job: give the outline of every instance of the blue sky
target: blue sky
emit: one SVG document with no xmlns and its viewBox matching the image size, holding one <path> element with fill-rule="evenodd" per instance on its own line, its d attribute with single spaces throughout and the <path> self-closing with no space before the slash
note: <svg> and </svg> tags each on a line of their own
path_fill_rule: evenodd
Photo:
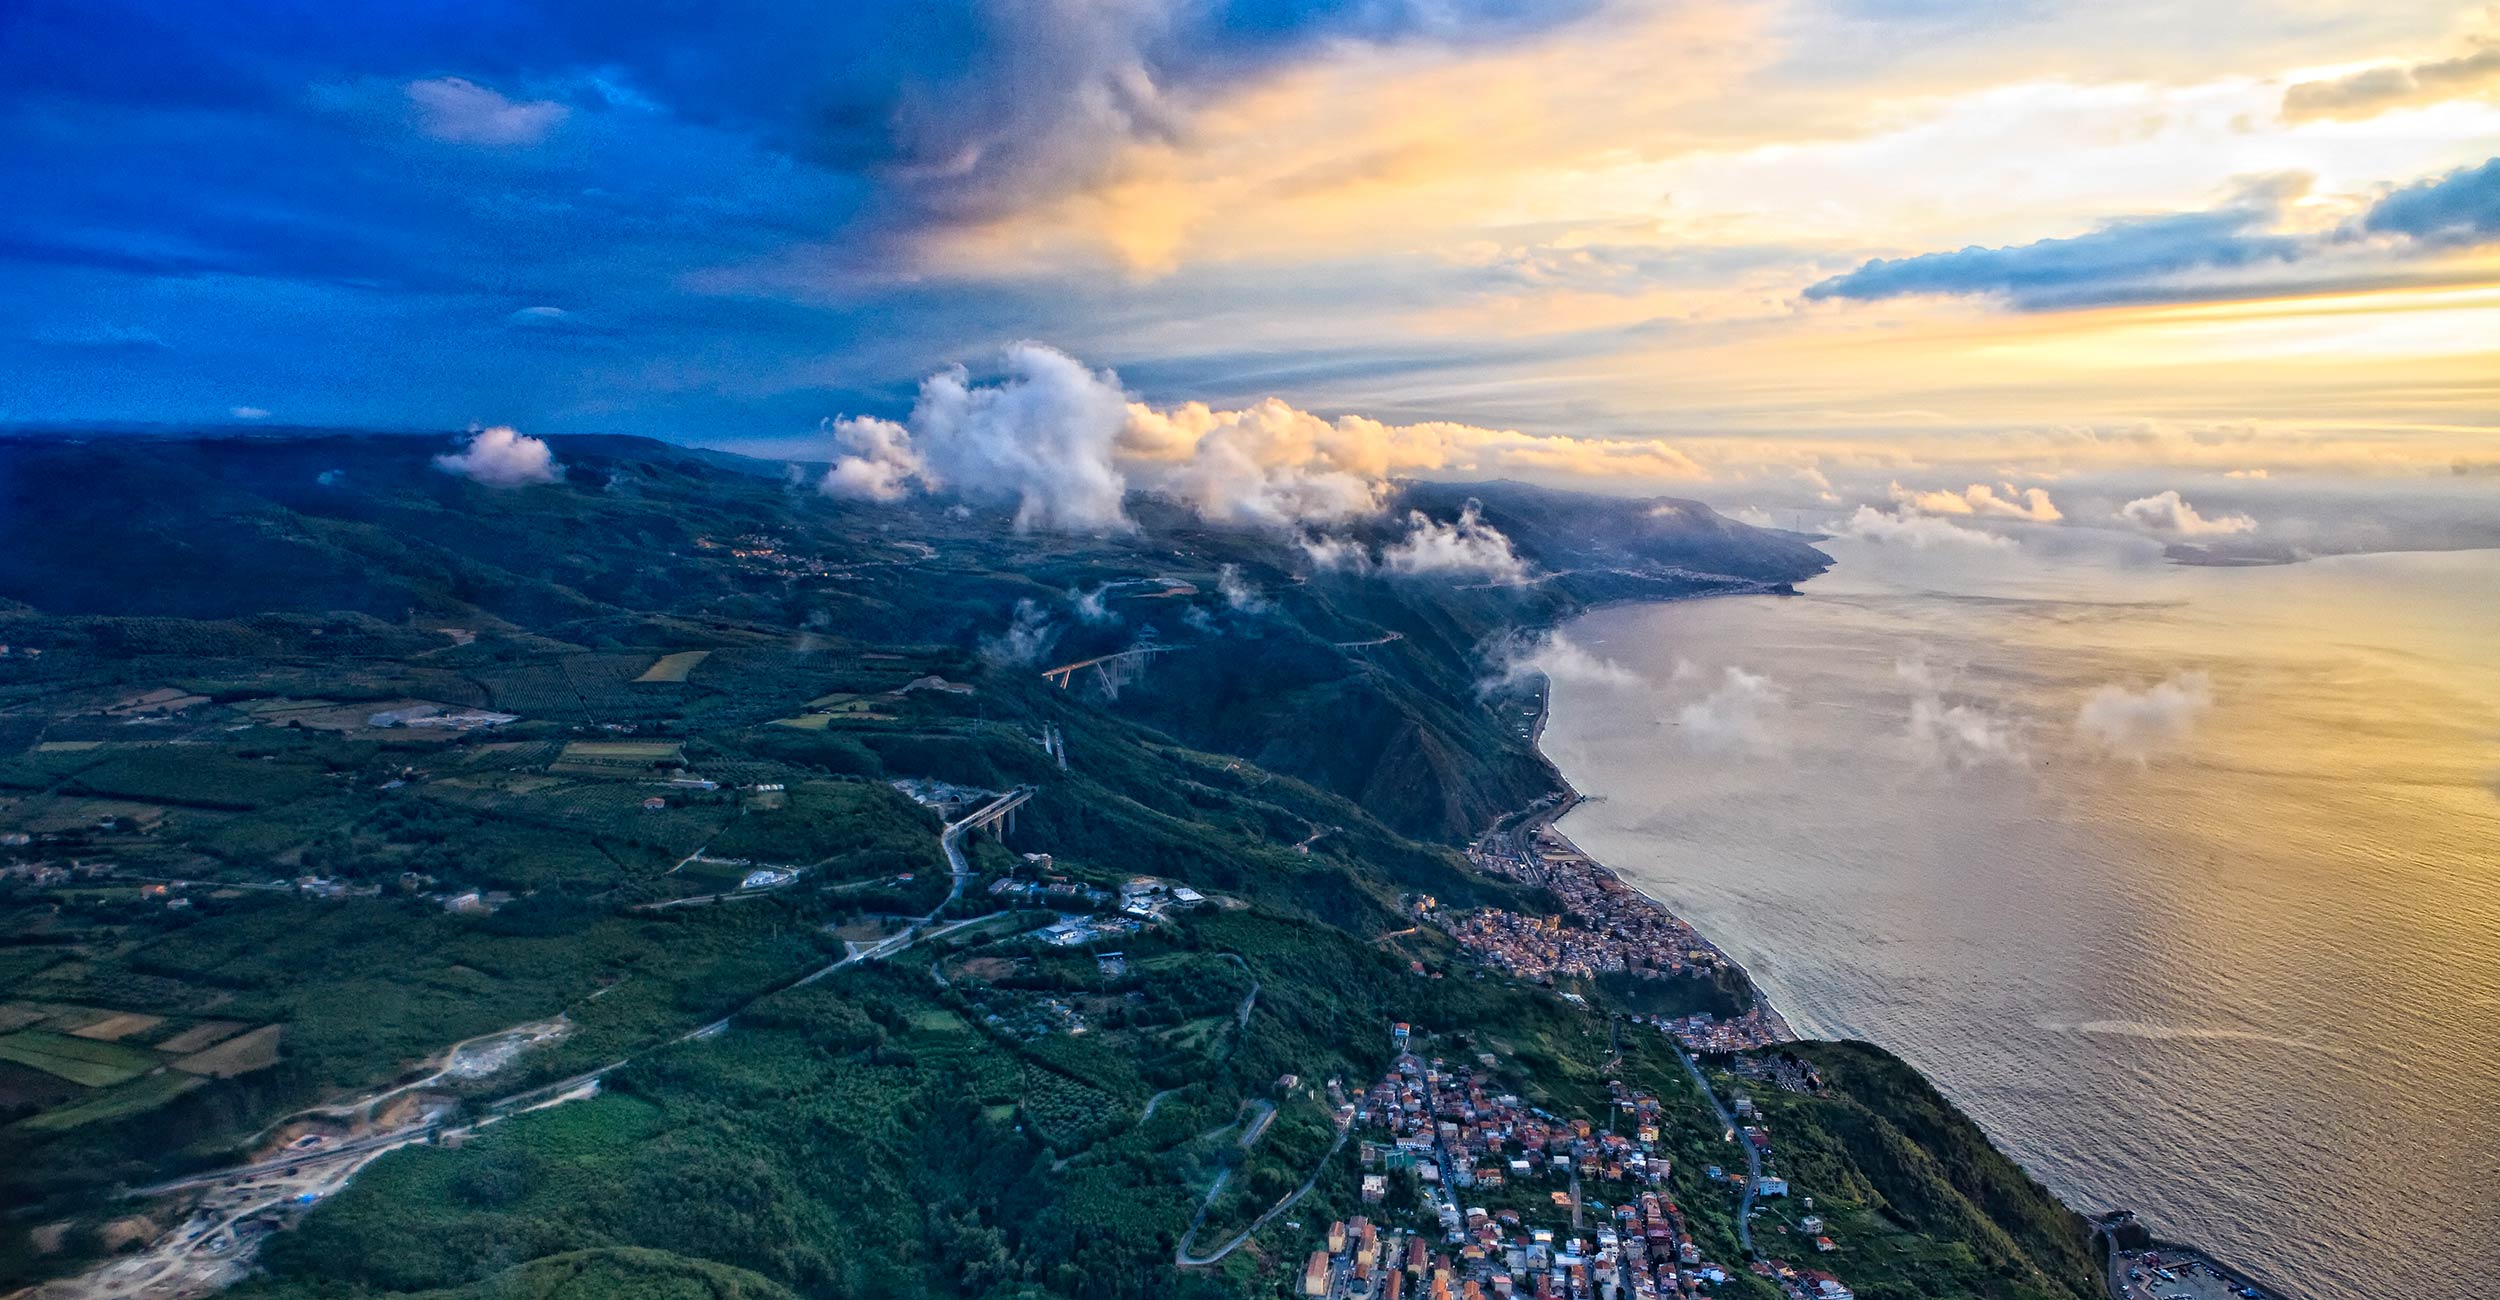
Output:
<svg viewBox="0 0 2500 1300">
<path fill-rule="evenodd" d="M 805 449 L 826 417 L 902 414 L 922 376 L 1030 337 L 1116 371 L 1138 397 L 1237 405 L 1273 395 L 1308 409 L 1609 438 L 1668 438 L 1719 477 L 1885 456 L 1948 460 L 1975 439 L 2148 426 L 2185 447 L 2206 427 L 2253 425 L 2283 437 L 2284 458 L 2405 456 L 2444 467 L 2489 430 L 2491 352 L 2436 341 L 2489 322 L 2500 228 L 2500 39 L 2480 7 L 2242 0 L 2199 6 L 1886 0 L 1015 0 L 882 4 L 471 3 L 358 5 L 19 0 L 0 19 L 0 405 L 5 422 L 226 422 L 630 432 L 739 446 Z M 2302 424 L 2317 397 L 2282 398 L 2282 376 L 2335 385 L 2333 429 Z M 2230 320 L 2152 313 L 2256 304 Z M 2214 368 L 2182 385 L 2182 355 Z"/>
</svg>

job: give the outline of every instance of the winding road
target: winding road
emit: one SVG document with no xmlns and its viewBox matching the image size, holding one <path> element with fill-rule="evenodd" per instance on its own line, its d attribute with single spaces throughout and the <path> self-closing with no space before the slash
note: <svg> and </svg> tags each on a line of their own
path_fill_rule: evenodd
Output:
<svg viewBox="0 0 2500 1300">
<path fill-rule="evenodd" d="M 1739 1141 L 1748 1165 L 1748 1178 L 1737 1208 L 1736 1225 L 1739 1244 L 1750 1258 L 1755 1252 L 1750 1229 L 1750 1213 L 1760 1184 L 1761 1172 L 1760 1155 L 1750 1141 Z M 1675 1049 L 1679 1058 L 1723 1126 L 1723 1131 L 1733 1133 L 1736 1128 L 1735 1120 L 1718 1098 L 1692 1056 L 1678 1044 Z"/>
</svg>

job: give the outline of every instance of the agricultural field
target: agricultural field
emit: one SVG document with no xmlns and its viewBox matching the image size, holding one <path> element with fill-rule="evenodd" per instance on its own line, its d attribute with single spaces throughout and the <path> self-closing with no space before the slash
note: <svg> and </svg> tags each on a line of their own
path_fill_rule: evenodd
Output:
<svg viewBox="0 0 2500 1300">
<path fill-rule="evenodd" d="M 683 747 L 675 743 L 660 741 L 575 741 L 566 744 L 550 770 L 590 775 L 621 776 L 647 775 L 664 763 L 683 763 Z"/>
<path fill-rule="evenodd" d="M 106 1042 L 116 1042 L 146 1033 L 165 1023 L 165 1017 L 138 1013 L 119 1012 L 110 1014 L 101 1019 L 68 1031 L 72 1036 Z"/>
<path fill-rule="evenodd" d="M 0 1060 L 0 1125 L 22 1116 L 29 1116 L 76 1099 L 90 1091 L 68 1080 L 33 1067 Z"/>
<path fill-rule="evenodd" d="M 156 1043 L 156 1049 L 170 1054 L 183 1055 L 201 1051 L 249 1027 L 245 1022 L 209 1020 L 194 1024 Z"/>
<path fill-rule="evenodd" d="M 174 1061 L 174 1068 L 190 1074 L 223 1079 L 270 1067 L 277 1063 L 283 1026 L 272 1024 L 255 1029 Z"/>
<path fill-rule="evenodd" d="M 31 1133 L 61 1132 L 88 1124 L 125 1118 L 152 1110 L 202 1085 L 202 1080 L 194 1075 L 170 1070 L 143 1076 L 113 1087 L 96 1090 L 68 1104 L 55 1106 L 24 1121 L 22 1126 Z"/>
<path fill-rule="evenodd" d="M 133 1078 L 162 1064 L 164 1059 L 154 1053 L 118 1044 L 93 1040 L 32 1028 L 0 1036 L 0 1060 L 25 1065 L 90 1088 L 104 1087 Z"/>
<path fill-rule="evenodd" d="M 637 683 L 683 683 L 712 652 L 708 650 L 695 650 L 670 653 L 661 657 L 633 680 Z"/>
</svg>

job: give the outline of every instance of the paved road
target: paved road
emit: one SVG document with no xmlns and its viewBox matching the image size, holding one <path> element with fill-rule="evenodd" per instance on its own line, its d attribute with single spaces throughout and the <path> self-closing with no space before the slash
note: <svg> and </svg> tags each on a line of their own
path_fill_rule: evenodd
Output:
<svg viewBox="0 0 2500 1300">
<path fill-rule="evenodd" d="M 1306 1181 L 1271 1207 L 1233 1238 L 1212 1252 L 1203 1256 L 1190 1254 L 1190 1244 L 1203 1224 L 1204 1218 L 1229 1181 L 1232 1169 L 1220 1172 L 1198 1213 L 1176 1248 L 1175 1263 L 1181 1267 L 1198 1267 L 1218 1263 L 1308 1194 L 1347 1140 L 1351 1126 L 1342 1125 L 1337 1128 L 1337 1138 L 1316 1164 Z"/>
<path fill-rule="evenodd" d="M 61 1280 L 50 1293 L 122 1297 L 164 1287 L 178 1274 L 241 1262 L 240 1244 L 214 1257 L 198 1249 L 211 1240 L 231 1240 L 233 1224 L 291 1198 L 292 1189 L 274 1189 L 248 1198 L 206 1231 L 170 1233 L 144 1252 L 77 1278 Z M 300 1175 L 316 1175 L 332 1191 L 365 1165 L 390 1150 L 430 1139 L 449 1126 L 438 1119 L 319 1148 L 161 1183 L 138 1191 L 151 1196 L 202 1188 L 214 1191 Z M 852 965 L 891 956 L 919 942 L 993 919 L 997 913 L 934 926 L 936 916 L 959 897 L 971 870 L 958 845 L 963 832 L 1027 800 L 1034 791 L 1020 787 L 946 827 L 940 839 L 955 879 L 945 902 L 901 932 L 758 995 L 756 999 L 814 983 Z M 716 1035 L 727 1028 L 739 1012 L 733 1013 L 588 1071 L 484 1103 L 482 1124 L 571 1095 L 597 1084 L 603 1076 L 654 1050 Z M 361 1099 L 304 1112 L 338 1115 L 363 1111 L 388 1098 L 439 1081 L 469 1045 L 519 1030 L 514 1028 L 461 1041 L 445 1051 L 440 1068 L 415 1082 L 397 1085 Z M 1255 988 L 1241 1009 L 1245 1020 Z"/>
<path fill-rule="evenodd" d="M 1754 1254 L 1750 1225 L 1750 1214 L 1761 1175 L 1760 1155 L 1751 1142 L 1740 1139 L 1738 1145 L 1742 1148 L 1748 1166 L 1748 1180 L 1738 1205 L 1736 1220 L 1738 1238 L 1741 1246 L 1749 1257 Z M 1681 1061 L 1722 1124 L 1724 1131 L 1734 1132 L 1736 1121 L 1719 1100 L 1692 1056 L 1679 1045 L 1675 1049 Z"/>
<path fill-rule="evenodd" d="M 960 897 L 965 884 L 974 872 L 960 847 L 963 834 L 977 824 L 986 824 L 1030 799 L 1035 791 L 1029 787 L 1020 787 L 1000 796 L 944 828 L 941 835 L 941 845 L 950 869 L 951 881 L 949 895 L 930 913 L 918 919 L 920 924 L 928 924 Z"/>
</svg>

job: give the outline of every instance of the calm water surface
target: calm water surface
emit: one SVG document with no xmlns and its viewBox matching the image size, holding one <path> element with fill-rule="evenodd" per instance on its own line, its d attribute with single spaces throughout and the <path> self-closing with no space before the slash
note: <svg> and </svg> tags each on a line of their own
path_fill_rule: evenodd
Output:
<svg viewBox="0 0 2500 1300">
<path fill-rule="evenodd" d="M 1602 610 L 1566 632 L 1615 668 L 1558 671 L 1546 750 L 1592 800 L 1563 823 L 1572 838 L 1702 927 L 1748 966 L 1802 1033 L 1873 1039 L 1918 1065 L 2042 1180 L 2079 1207 L 2134 1206 L 2162 1233 L 2206 1243 L 2299 1296 L 2338 1300 L 2483 1294 L 2500 1265 L 2500 553 L 2359 556 L 2270 569 L 2183 569 L 2114 541 L 2049 558 L 2026 550 L 1927 552 L 1834 542 L 1839 565 L 1794 598 L 1746 598 Z"/>
</svg>

